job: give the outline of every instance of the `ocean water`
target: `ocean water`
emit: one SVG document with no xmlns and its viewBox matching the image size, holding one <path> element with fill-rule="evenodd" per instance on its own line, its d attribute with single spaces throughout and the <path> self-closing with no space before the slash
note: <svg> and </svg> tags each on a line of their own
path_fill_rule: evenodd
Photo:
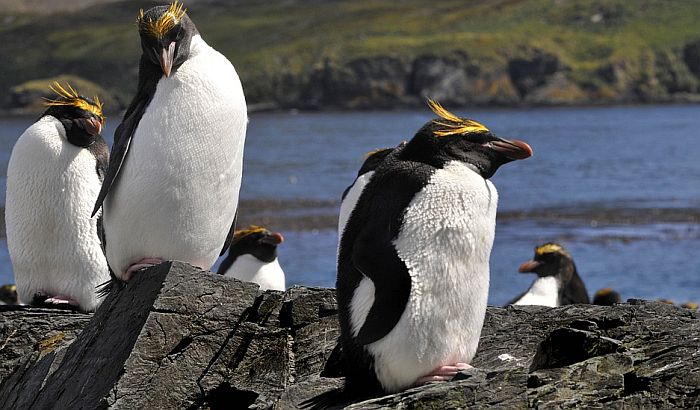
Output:
<svg viewBox="0 0 700 410">
<path fill-rule="evenodd" d="M 499 192 L 499 214 L 491 263 L 490 304 L 502 304 L 526 289 L 534 277 L 516 272 L 520 263 L 533 257 L 533 247 L 547 241 L 560 241 L 571 253 L 590 294 L 603 287 L 614 287 L 624 298 L 671 299 L 677 302 L 700 301 L 700 164 L 700 106 L 693 105 L 619 107 L 455 110 L 458 114 L 479 120 L 500 136 L 525 140 L 533 147 L 534 157 L 503 166 L 492 179 Z M 280 262 L 287 273 L 287 283 L 334 287 L 337 238 L 335 223 L 341 192 L 352 182 L 366 152 L 381 147 L 394 146 L 407 139 L 431 116 L 427 109 L 414 111 L 325 113 L 256 113 L 251 115 L 245 155 L 241 216 L 246 223 L 263 223 L 284 234 L 286 241 L 279 247 Z M 4 118 L 0 120 L 0 199 L 4 202 L 4 177 L 13 142 L 35 118 Z M 0 245 L 0 283 L 12 282 L 11 267 L 4 240 Z M 120 119 L 108 118 L 105 136 L 109 140 Z"/>
</svg>

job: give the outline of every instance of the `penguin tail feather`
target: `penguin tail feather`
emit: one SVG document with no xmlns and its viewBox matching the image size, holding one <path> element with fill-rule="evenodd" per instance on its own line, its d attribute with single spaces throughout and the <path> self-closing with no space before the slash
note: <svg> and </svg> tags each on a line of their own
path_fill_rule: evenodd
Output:
<svg viewBox="0 0 700 410">
<path fill-rule="evenodd" d="M 317 410 L 330 409 L 338 409 L 346 406 L 350 402 L 344 389 L 342 388 L 338 388 L 322 393 L 299 404 L 299 407 L 303 409 Z"/>
<path fill-rule="evenodd" d="M 116 277 L 110 267 L 110 279 L 103 283 L 96 286 L 96 291 L 98 298 L 104 298 L 116 288 L 118 289 L 122 287 L 124 283 Z"/>
</svg>

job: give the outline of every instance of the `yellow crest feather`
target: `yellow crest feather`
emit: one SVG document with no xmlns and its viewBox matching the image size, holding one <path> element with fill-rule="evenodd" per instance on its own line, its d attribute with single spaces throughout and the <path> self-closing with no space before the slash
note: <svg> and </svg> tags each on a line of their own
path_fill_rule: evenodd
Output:
<svg viewBox="0 0 700 410">
<path fill-rule="evenodd" d="M 388 148 L 380 148 L 367 152 L 363 157 L 365 160 L 380 152 L 382 152 L 386 150 Z"/>
<path fill-rule="evenodd" d="M 541 255 L 549 253 L 552 253 L 563 252 L 563 247 L 557 244 L 552 243 L 548 243 L 541 246 L 537 247 L 535 251 L 537 255 Z"/>
<path fill-rule="evenodd" d="M 449 121 L 449 123 L 435 120 L 433 122 L 445 128 L 433 132 L 435 135 L 440 137 L 444 136 L 482 132 L 489 132 L 488 128 L 479 122 L 469 119 L 459 117 L 445 109 L 442 105 L 432 99 L 428 99 L 428 105 L 434 113 L 444 120 Z"/>
<path fill-rule="evenodd" d="M 246 236 L 257 233 L 263 233 L 268 231 L 264 228 L 259 226 L 252 225 L 246 229 L 239 230 L 235 231 L 234 236 L 234 240 L 238 240 Z"/>
<path fill-rule="evenodd" d="M 104 117 L 102 111 L 102 104 L 98 96 L 93 96 L 94 104 L 91 103 L 79 95 L 77 91 L 68 83 L 65 84 L 65 87 L 60 85 L 57 81 L 48 87 L 58 96 L 58 99 L 54 99 L 44 98 L 44 106 L 72 106 L 89 112 L 100 118 L 100 122 L 104 123 Z"/>
<path fill-rule="evenodd" d="M 153 21 L 149 19 L 147 20 L 143 9 L 140 9 L 137 21 L 139 28 L 139 30 L 150 34 L 159 39 L 164 37 L 167 32 L 177 25 L 186 13 L 186 9 L 182 3 L 178 1 L 174 1 L 157 21 Z"/>
</svg>

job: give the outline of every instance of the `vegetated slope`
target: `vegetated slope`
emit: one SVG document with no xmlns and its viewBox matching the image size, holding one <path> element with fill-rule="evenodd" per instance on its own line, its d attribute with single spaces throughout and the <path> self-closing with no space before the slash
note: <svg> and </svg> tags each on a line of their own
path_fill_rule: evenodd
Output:
<svg viewBox="0 0 700 410">
<path fill-rule="evenodd" d="M 621 0 L 501 0 L 479 1 L 450 0 L 364 1 L 295 1 L 273 2 L 248 0 L 235 2 L 185 2 L 190 15 L 207 41 L 230 59 L 239 71 L 250 102 L 282 101 L 288 103 L 305 96 L 310 82 L 320 80 L 312 74 L 329 67 L 342 67 L 358 59 L 384 57 L 409 65 L 420 55 L 452 55 L 456 52 L 476 70 L 474 74 L 502 71 L 507 74 L 510 61 L 544 54 L 554 56 L 558 71 L 565 72 L 567 80 L 586 92 L 597 90 L 585 98 L 614 98 L 619 86 L 604 84 L 613 74 L 653 88 L 659 81 L 672 81 L 681 92 L 698 93 L 697 80 L 685 66 L 678 68 L 685 45 L 700 39 L 700 8 L 694 0 L 643 0 L 632 2 Z M 124 102 L 134 91 L 140 48 L 135 23 L 137 11 L 154 3 L 138 1 L 123 1 L 92 6 L 79 11 L 42 15 L 12 14 L 0 11 L 0 18 L 6 22 L 0 32 L 0 58 L 5 62 L 0 69 L 0 91 L 25 81 L 66 73 L 78 75 L 95 82 L 113 92 Z M 673 77 L 669 80 L 659 77 L 659 64 L 664 72 Z M 374 75 L 378 68 L 370 64 L 368 76 Z"/>
</svg>

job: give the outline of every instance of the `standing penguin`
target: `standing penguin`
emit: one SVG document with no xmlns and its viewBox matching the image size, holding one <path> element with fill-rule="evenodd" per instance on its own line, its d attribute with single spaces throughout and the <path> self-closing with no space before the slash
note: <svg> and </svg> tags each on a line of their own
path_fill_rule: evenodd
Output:
<svg viewBox="0 0 700 410">
<path fill-rule="evenodd" d="M 98 234 L 102 220 L 90 218 L 91 208 L 99 192 L 108 161 L 108 148 L 100 134 L 104 119 L 98 97 L 90 99 L 80 95 L 69 84 L 64 87 L 55 82 L 51 89 L 57 94 L 57 98 L 45 101 L 48 108 L 39 120 L 28 128 L 18 139 L 12 151 L 7 171 L 6 218 L 7 241 L 20 303 L 33 304 L 69 305 L 87 311 L 93 311 L 101 301 L 96 294 L 96 286 L 109 280 L 109 272 Z"/>
<path fill-rule="evenodd" d="M 351 185 L 346 188 L 342 195 L 338 223 L 338 237 L 341 237 L 348 219 L 358 200 L 362 192 L 374 173 L 374 171 L 381 162 L 385 159 L 387 155 L 393 151 L 393 148 L 381 148 L 366 154 L 365 159 L 358 173 L 356 178 Z"/>
<path fill-rule="evenodd" d="M 106 179 L 95 205 L 94 213 L 103 205 L 107 261 L 118 279 L 128 281 L 135 270 L 171 259 L 181 260 L 204 269 L 209 269 L 226 248 L 232 235 L 240 188 L 243 151 L 247 122 L 246 104 L 240 80 L 232 64 L 204 41 L 180 3 L 176 1 L 168 6 L 157 6 L 139 14 L 137 21 L 143 53 L 140 60 L 138 90 L 115 133 L 115 140 Z"/>
<path fill-rule="evenodd" d="M 330 391 L 305 403 L 319 408 L 343 400 L 354 400 L 398 391 L 430 381 L 449 380 L 461 369 L 467 368 L 476 351 L 486 309 L 489 281 L 489 258 L 494 237 L 497 202 L 497 191 L 489 179 L 504 163 L 532 156 L 532 149 L 523 141 L 509 141 L 495 136 L 484 125 L 472 120 L 458 117 L 429 100 L 430 108 L 440 117 L 425 124 L 409 142 L 391 152 L 376 169 L 350 216 L 341 239 L 338 261 L 337 292 L 342 349 L 345 363 L 345 385 L 342 391 Z"/>
<path fill-rule="evenodd" d="M 264 228 L 256 226 L 252 226 L 247 229 L 236 231 L 227 255 L 217 271 L 225 276 L 256 283 L 260 285 L 260 289 L 264 291 L 269 289 L 282 291 L 286 290 L 284 273 L 280 266 L 277 255 L 277 246 L 283 242 L 284 238 L 280 233 L 270 231 Z"/>
<path fill-rule="evenodd" d="M 547 243 L 535 248 L 535 256 L 533 260 L 525 262 L 519 266 L 519 273 L 535 273 L 539 276 L 532 284 L 528 290 L 508 303 L 514 305 L 538 305 L 554 307 L 571 304 L 589 304 L 589 299 L 585 285 L 579 276 L 571 255 L 561 245 L 554 243 Z"/>
</svg>

